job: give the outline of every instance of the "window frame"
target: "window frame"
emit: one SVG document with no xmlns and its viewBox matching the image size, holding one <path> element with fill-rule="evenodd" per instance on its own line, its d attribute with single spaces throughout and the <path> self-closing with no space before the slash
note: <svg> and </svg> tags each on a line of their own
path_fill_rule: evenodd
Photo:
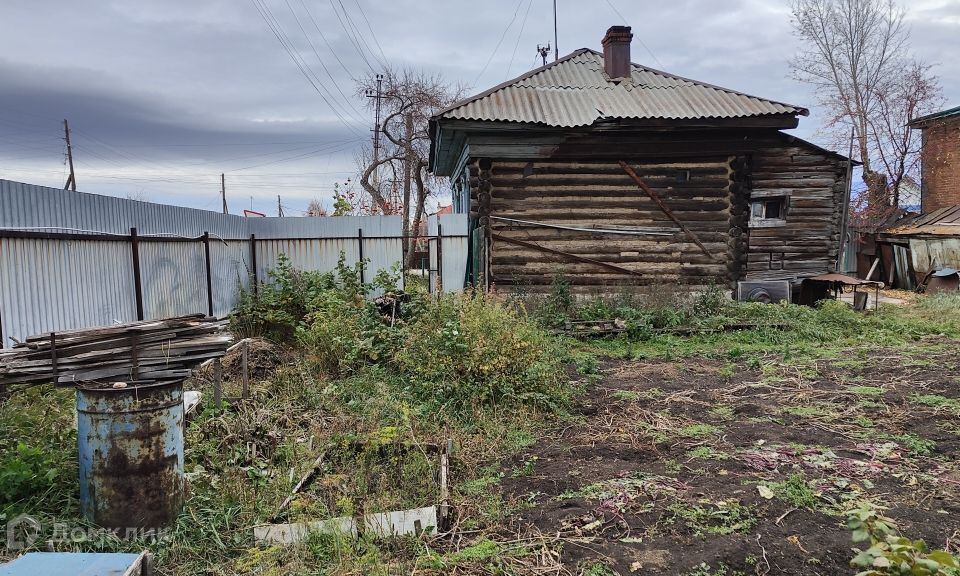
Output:
<svg viewBox="0 0 960 576">
<path fill-rule="evenodd" d="M 749 226 L 755 228 L 786 226 L 787 216 L 789 208 L 789 195 L 764 195 L 757 197 L 752 197 L 749 202 Z M 776 216 L 772 217 L 768 216 L 772 206 L 776 206 Z M 758 207 L 760 215 L 757 215 Z"/>
</svg>

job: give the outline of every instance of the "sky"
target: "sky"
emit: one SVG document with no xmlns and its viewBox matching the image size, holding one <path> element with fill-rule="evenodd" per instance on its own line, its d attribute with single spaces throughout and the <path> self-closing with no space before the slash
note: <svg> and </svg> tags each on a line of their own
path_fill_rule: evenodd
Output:
<svg viewBox="0 0 960 576">
<path fill-rule="evenodd" d="M 355 177 L 357 151 L 370 142 L 373 119 L 366 98 L 355 94 L 356 78 L 381 71 L 384 65 L 422 70 L 479 92 L 537 66 L 536 45 L 553 42 L 552 0 L 168 0 L 2 0 L 0 14 L 0 178 L 56 187 L 67 181 L 63 120 L 69 119 L 78 190 L 220 211 L 220 173 L 224 174 L 230 212 L 250 209 L 276 216 L 279 202 L 286 215 L 300 215 L 313 198 L 330 208 L 334 186 Z M 790 77 L 788 61 L 800 46 L 792 34 L 788 0 L 557 0 L 560 56 L 582 47 L 598 49 L 606 28 L 619 23 L 633 26 L 633 61 L 679 75 L 812 109 L 794 133 L 817 142 L 821 117 L 810 89 Z M 935 66 L 949 106 L 960 106 L 960 0 L 911 0 L 908 15 L 914 54 Z M 282 43 L 267 22 L 280 32 Z"/>
</svg>

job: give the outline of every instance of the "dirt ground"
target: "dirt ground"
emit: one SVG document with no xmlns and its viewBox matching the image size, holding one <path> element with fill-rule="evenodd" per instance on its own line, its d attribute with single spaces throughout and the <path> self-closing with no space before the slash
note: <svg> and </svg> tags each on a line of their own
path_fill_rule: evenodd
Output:
<svg viewBox="0 0 960 576">
<path fill-rule="evenodd" d="M 835 355 L 829 360 L 790 361 L 775 357 L 730 360 L 604 361 L 574 419 L 502 465 L 504 497 L 515 505 L 511 529 L 555 535 L 562 541 L 562 560 L 574 573 L 734 575 L 738 574 L 819 575 L 855 574 L 849 563 L 854 545 L 845 526 L 846 512 L 864 502 L 885 507 L 904 535 L 955 551 L 960 549 L 960 369 L 960 344 L 930 340 L 908 350 L 883 350 Z"/>
</svg>

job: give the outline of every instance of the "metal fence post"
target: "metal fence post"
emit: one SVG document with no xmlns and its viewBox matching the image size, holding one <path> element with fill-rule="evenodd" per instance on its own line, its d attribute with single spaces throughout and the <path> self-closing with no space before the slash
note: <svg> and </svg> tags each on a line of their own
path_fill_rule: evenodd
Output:
<svg viewBox="0 0 960 576">
<path fill-rule="evenodd" d="M 250 234 L 250 252 L 252 273 L 253 293 L 255 297 L 258 296 L 259 284 L 257 262 L 256 238 L 255 234 Z"/>
<path fill-rule="evenodd" d="M 438 217 L 437 253 L 437 287 L 438 285 L 437 293 L 443 293 L 443 273 L 442 250 L 442 226 L 439 222 L 439 215 Z"/>
<path fill-rule="evenodd" d="M 204 232 L 202 239 L 205 255 L 206 277 L 207 294 L 208 316 L 214 316 L 212 285 L 211 259 L 210 250 L 209 232 Z"/>
<path fill-rule="evenodd" d="M 364 262 L 364 245 L 363 232 L 361 227 L 358 231 L 358 249 L 360 268 L 359 277 L 361 285 L 365 282 L 364 265 L 363 260 Z"/>
<path fill-rule="evenodd" d="M 130 231 L 132 252 L 136 310 L 137 320 L 144 321 L 144 310 L 142 288 L 141 266 L 140 262 L 139 241 L 137 228 L 133 227 Z"/>
</svg>

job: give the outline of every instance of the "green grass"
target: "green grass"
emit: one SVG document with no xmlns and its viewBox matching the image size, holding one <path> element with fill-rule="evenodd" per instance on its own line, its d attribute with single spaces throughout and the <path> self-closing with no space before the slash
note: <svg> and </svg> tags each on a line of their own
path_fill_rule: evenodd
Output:
<svg viewBox="0 0 960 576">
<path fill-rule="evenodd" d="M 729 421 L 734 419 L 736 415 L 733 407 L 726 405 L 718 405 L 711 408 L 709 412 L 714 416 L 720 419 L 725 421 Z"/>
<path fill-rule="evenodd" d="M 709 446 L 699 446 L 687 452 L 687 456 L 692 459 L 711 460 L 719 461 L 726 460 L 730 458 L 728 454 L 719 451 Z"/>
<path fill-rule="evenodd" d="M 817 495 L 805 478 L 800 474 L 793 474 L 785 480 L 777 482 L 768 483 L 767 485 L 774 493 L 776 497 L 796 508 L 815 509 L 819 503 Z"/>
<path fill-rule="evenodd" d="M 782 413 L 805 418 L 822 416 L 824 412 L 820 406 L 788 406 L 781 409 Z"/>
<path fill-rule="evenodd" d="M 698 439 L 713 436 L 719 436 L 723 429 L 712 424 L 700 423 L 686 426 L 677 431 L 680 436 L 688 438 Z"/>
<path fill-rule="evenodd" d="M 924 395 L 916 394 L 910 397 L 912 402 L 930 407 L 947 409 L 954 412 L 960 413 L 960 400 L 933 394 L 926 394 Z"/>
</svg>

